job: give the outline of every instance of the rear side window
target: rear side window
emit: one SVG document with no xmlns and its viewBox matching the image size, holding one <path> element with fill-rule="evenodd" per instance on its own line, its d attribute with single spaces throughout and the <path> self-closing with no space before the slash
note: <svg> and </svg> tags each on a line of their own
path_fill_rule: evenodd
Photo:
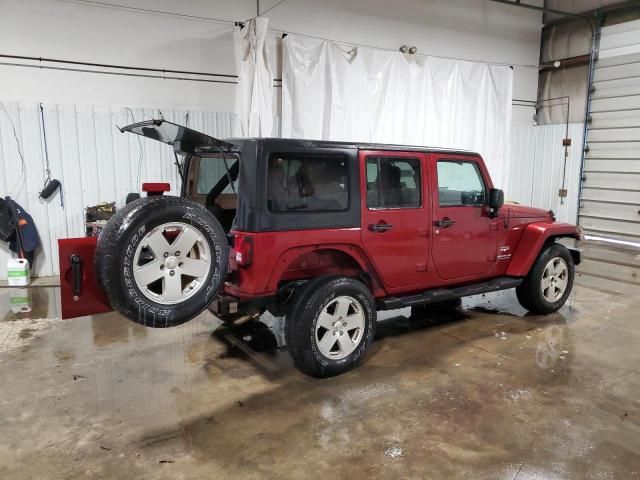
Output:
<svg viewBox="0 0 640 480">
<path fill-rule="evenodd" d="M 367 179 L 367 207 L 372 209 L 389 208 L 413 208 L 420 207 L 421 203 L 420 161 L 416 158 L 386 157 L 367 157 L 366 167 Z"/>
<path fill-rule="evenodd" d="M 452 161 L 438 161 L 437 164 L 439 199 L 439 206 L 481 206 L 485 204 L 485 187 L 480 172 L 476 163 L 472 162 Z"/>
<path fill-rule="evenodd" d="M 341 155 L 325 155 L 282 153 L 274 153 L 269 156 L 267 180 L 267 205 L 270 212 L 319 211 L 343 211 L 348 209 L 349 202 L 348 191 L 348 178 L 347 159 Z"/>
</svg>

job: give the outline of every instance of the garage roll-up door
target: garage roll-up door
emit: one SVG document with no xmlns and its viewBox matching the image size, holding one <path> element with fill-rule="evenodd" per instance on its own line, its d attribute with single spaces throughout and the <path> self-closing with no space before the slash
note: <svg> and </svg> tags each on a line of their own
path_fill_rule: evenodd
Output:
<svg viewBox="0 0 640 480">
<path fill-rule="evenodd" d="M 580 224 L 587 233 L 599 237 L 640 243 L 640 20 L 601 28 L 599 56 L 594 69 L 592 98 L 590 109 L 591 120 L 588 130 L 588 150 L 585 155 L 583 185 L 579 215 Z"/>
<path fill-rule="evenodd" d="M 578 282 L 595 288 L 634 295 L 640 287 L 640 21 L 633 21 L 601 28 L 599 55 L 594 71 L 587 138 L 579 213 L 579 223 L 592 240 L 582 243 L 584 259 L 578 270 L 580 274 Z"/>
</svg>

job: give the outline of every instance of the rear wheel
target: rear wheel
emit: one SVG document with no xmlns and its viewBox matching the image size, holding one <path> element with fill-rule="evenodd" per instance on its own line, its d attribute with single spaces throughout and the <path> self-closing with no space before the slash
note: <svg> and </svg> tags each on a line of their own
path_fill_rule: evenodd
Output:
<svg viewBox="0 0 640 480">
<path fill-rule="evenodd" d="M 319 278 L 308 283 L 297 295 L 286 319 L 286 335 L 289 350 L 296 364 L 304 373 L 317 377 L 329 377 L 343 373 L 354 367 L 362 358 L 370 346 L 375 335 L 376 313 L 374 302 L 370 292 L 364 284 L 357 280 L 345 277 L 329 276 Z"/>
<path fill-rule="evenodd" d="M 575 273 L 573 259 L 567 248 L 560 244 L 554 243 L 545 248 L 540 254 L 522 284 L 515 289 L 520 304 L 532 313 L 547 314 L 557 311 L 564 305 L 572 289 Z"/>
<path fill-rule="evenodd" d="M 143 325 L 155 327 L 170 327 L 186 322 L 206 308 L 220 288 L 227 267 L 228 251 L 224 232 L 218 221 L 203 207 L 182 198 L 159 196 L 139 199 L 125 206 L 110 220 L 100 236 L 96 252 L 96 270 L 99 283 L 106 294 L 113 308 L 128 318 Z"/>
</svg>

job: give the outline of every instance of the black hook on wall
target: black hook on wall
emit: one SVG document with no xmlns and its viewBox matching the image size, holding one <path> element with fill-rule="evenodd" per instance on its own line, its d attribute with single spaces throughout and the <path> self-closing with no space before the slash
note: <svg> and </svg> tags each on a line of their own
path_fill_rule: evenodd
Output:
<svg viewBox="0 0 640 480">
<path fill-rule="evenodd" d="M 46 168 L 46 177 L 43 188 L 39 195 L 43 199 L 47 199 L 51 197 L 56 190 L 60 189 L 60 197 L 61 207 L 64 207 L 61 182 L 57 179 L 52 179 L 51 176 L 50 163 L 48 155 L 48 149 L 45 123 L 43 106 L 40 102 L 41 124 L 42 128 L 44 145 Z"/>
</svg>

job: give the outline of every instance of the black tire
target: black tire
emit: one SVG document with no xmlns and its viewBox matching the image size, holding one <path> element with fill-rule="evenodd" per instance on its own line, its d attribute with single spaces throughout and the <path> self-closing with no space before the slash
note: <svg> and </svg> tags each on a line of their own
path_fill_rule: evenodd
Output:
<svg viewBox="0 0 640 480">
<path fill-rule="evenodd" d="M 227 270 L 228 256 L 228 247 L 224 231 L 217 220 L 202 206 L 178 197 L 164 196 L 155 196 L 138 199 L 119 210 L 109 221 L 99 237 L 96 251 L 95 266 L 98 283 L 105 293 L 112 307 L 124 316 L 137 323 L 152 327 L 170 327 L 184 323 L 199 314 L 210 304 L 221 286 Z M 210 265 L 197 289 L 185 300 L 178 303 L 166 304 L 155 302 L 142 292 L 135 280 L 133 273 L 134 254 L 145 237 L 145 232 L 151 232 L 155 227 L 172 222 L 190 226 L 197 230 L 208 247 Z M 183 282 L 183 275 L 178 276 Z"/>
<path fill-rule="evenodd" d="M 534 263 L 529 273 L 521 285 L 516 288 L 516 293 L 518 300 L 522 307 L 535 314 L 549 314 L 557 311 L 563 306 L 571 292 L 575 275 L 575 268 L 572 256 L 566 247 L 560 244 L 552 243 L 543 249 Z M 545 269 L 549 262 L 555 259 L 561 259 L 567 265 L 567 282 L 566 287 L 562 295 L 556 301 L 550 302 L 543 294 L 542 282 Z"/>
<path fill-rule="evenodd" d="M 376 326 L 376 312 L 374 300 L 368 288 L 361 282 L 351 278 L 336 276 L 324 276 L 307 283 L 297 294 L 286 318 L 285 331 L 286 339 L 289 351 L 297 367 L 303 372 L 314 377 L 329 377 L 341 374 L 356 366 L 362 359 L 374 339 Z M 327 358 L 319 349 L 316 338 L 316 325 L 321 312 L 333 301 L 342 296 L 346 296 L 356 301 L 359 305 L 364 318 L 364 327 L 354 351 L 342 359 Z M 327 331 L 325 335 L 331 333 Z"/>
</svg>

